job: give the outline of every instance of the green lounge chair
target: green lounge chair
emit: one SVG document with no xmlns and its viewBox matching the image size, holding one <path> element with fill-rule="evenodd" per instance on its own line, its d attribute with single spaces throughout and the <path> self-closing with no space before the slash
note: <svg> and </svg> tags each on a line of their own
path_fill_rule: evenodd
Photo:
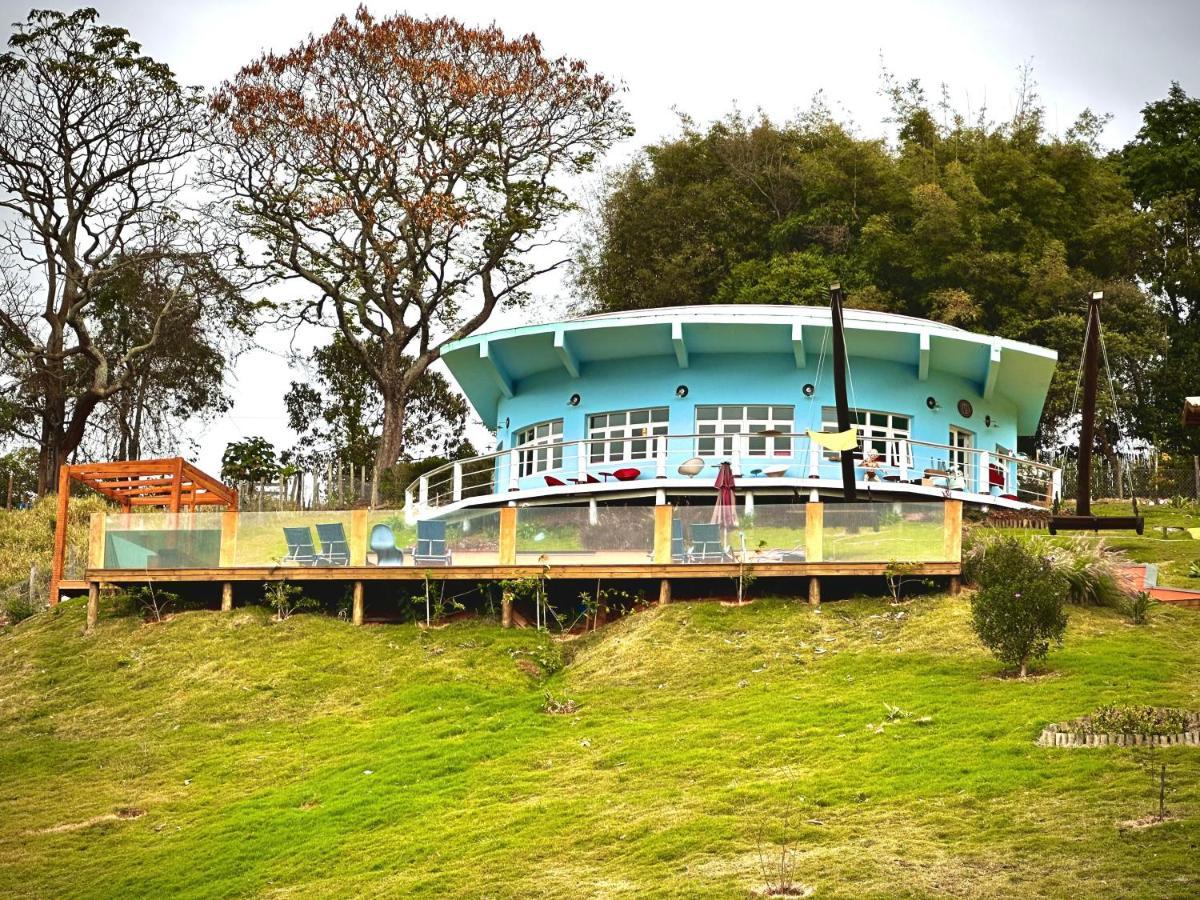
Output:
<svg viewBox="0 0 1200 900">
<path fill-rule="evenodd" d="M 340 566 L 348 566 L 350 562 L 350 549 L 342 523 L 330 523 L 328 524 L 317 524 L 316 528 L 318 537 L 322 545 L 322 552 L 317 558 L 317 565 Z"/>
<path fill-rule="evenodd" d="M 417 521 L 417 542 L 412 551 L 414 565 L 437 565 L 446 566 L 450 565 L 452 556 L 446 545 L 446 522 L 439 520 Z"/>
<path fill-rule="evenodd" d="M 292 563 L 304 566 L 314 566 L 317 561 L 317 552 L 312 540 L 311 530 L 307 527 L 284 527 L 283 529 L 288 552 L 282 560 L 283 563 Z"/>
<path fill-rule="evenodd" d="M 688 555 L 688 562 L 717 561 L 724 561 L 728 558 L 721 535 L 721 526 L 717 524 L 692 524 L 689 529 L 691 541 L 691 545 Z"/>
</svg>

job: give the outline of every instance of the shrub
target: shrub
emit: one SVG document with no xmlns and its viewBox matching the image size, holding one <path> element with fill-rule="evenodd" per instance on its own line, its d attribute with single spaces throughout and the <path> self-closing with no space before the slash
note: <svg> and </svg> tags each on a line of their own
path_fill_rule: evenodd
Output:
<svg viewBox="0 0 1200 900">
<path fill-rule="evenodd" d="M 1040 541 L 1024 541 L 1018 537 L 1006 536 L 988 542 L 975 563 L 975 574 L 979 587 L 971 602 L 973 628 L 981 641 L 1001 662 L 1019 668 L 1021 677 L 1026 677 L 1029 661 L 1046 657 L 1052 643 L 1061 644 L 1067 623 L 1064 607 L 1067 583 Z"/>
<path fill-rule="evenodd" d="M 6 620 L 11 626 L 31 617 L 41 610 L 44 604 L 40 604 L 31 598 L 24 585 L 15 585 L 6 598 L 0 598 L 0 620 Z"/>
<path fill-rule="evenodd" d="M 175 593 L 156 589 L 152 583 L 145 586 L 132 588 L 126 594 L 128 599 L 142 614 L 147 621 L 161 622 L 164 615 L 173 607 L 177 607 L 181 599 L 179 595 Z"/>
<path fill-rule="evenodd" d="M 1124 612 L 1133 625 L 1143 625 L 1148 621 L 1150 608 L 1153 601 L 1149 593 L 1141 591 L 1134 594 L 1129 595 L 1124 604 Z"/>
<path fill-rule="evenodd" d="M 1085 538 L 1078 538 L 1063 546 L 1054 548 L 1050 554 L 1053 566 L 1061 572 L 1068 585 L 1067 601 L 1073 604 L 1084 606 L 1102 606 L 1117 609 L 1123 608 L 1132 594 L 1123 584 L 1117 567 L 1123 558 L 1108 551 L 1102 541 L 1091 541 Z"/>
<path fill-rule="evenodd" d="M 315 609 L 319 604 L 315 599 L 304 596 L 302 589 L 297 585 L 291 584 L 285 581 L 270 582 L 265 585 L 265 595 L 268 605 L 272 607 L 281 621 L 289 618 L 294 614 L 304 610 Z"/>
</svg>

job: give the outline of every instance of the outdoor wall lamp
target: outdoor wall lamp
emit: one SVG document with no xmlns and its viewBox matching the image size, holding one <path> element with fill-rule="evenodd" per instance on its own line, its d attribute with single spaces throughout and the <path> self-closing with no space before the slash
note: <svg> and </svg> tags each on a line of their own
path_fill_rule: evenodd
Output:
<svg viewBox="0 0 1200 900">
<path fill-rule="evenodd" d="M 570 397 L 568 401 L 568 405 L 572 407 L 578 406 L 581 401 L 581 396 L 577 393 L 573 393 Z"/>
<path fill-rule="evenodd" d="M 802 389 L 803 395 L 806 397 L 812 397 L 815 393 L 815 386 L 811 383 L 806 383 Z"/>
<path fill-rule="evenodd" d="M 933 411 L 939 411 L 941 407 L 936 398 L 931 395 L 926 398 L 926 407 Z"/>
<path fill-rule="evenodd" d="M 689 388 L 685 385 L 681 384 L 676 388 L 675 393 L 678 398 L 682 399 L 687 397 L 689 393 Z"/>
</svg>

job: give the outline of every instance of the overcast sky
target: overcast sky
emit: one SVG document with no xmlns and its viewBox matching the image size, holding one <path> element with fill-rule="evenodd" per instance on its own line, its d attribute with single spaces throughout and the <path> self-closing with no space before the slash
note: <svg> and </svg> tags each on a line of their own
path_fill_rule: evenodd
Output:
<svg viewBox="0 0 1200 900">
<path fill-rule="evenodd" d="M 536 32 L 549 53 L 577 56 L 627 88 L 625 98 L 638 134 L 609 157 L 609 165 L 677 129 L 676 109 L 702 122 L 722 115 L 735 105 L 785 120 L 821 89 L 838 114 L 853 119 L 863 135 L 884 135 L 886 106 L 879 94 L 881 60 L 899 79 L 920 78 L 934 96 L 943 81 L 962 110 L 986 105 L 998 120 L 1012 112 L 1018 67 L 1031 61 L 1051 131 L 1063 132 L 1084 107 L 1114 116 L 1103 137 L 1108 146 L 1121 145 L 1138 130 L 1142 105 L 1163 96 L 1174 79 L 1192 94 L 1200 92 L 1200 1 L 1010 0 L 983 2 L 780 2 L 596 3 L 445 0 L 439 3 L 368 3 L 377 17 L 400 10 L 416 15 L 450 15 L 470 24 L 497 23 L 506 33 Z M 212 87 L 264 49 L 286 50 L 311 32 L 323 32 L 340 12 L 352 12 L 358 3 L 329 0 L 90 0 L 106 22 L 127 27 L 149 54 L 170 65 L 185 82 Z M 284 421 L 282 398 L 291 378 L 284 361 L 287 338 L 263 336 L 264 349 L 242 357 L 230 386 L 237 403 L 231 413 L 206 430 L 193 429 L 198 464 L 215 474 L 226 442 L 259 433 L 283 448 L 293 441 Z M 552 276 L 537 286 L 536 319 L 546 319 L 569 302 L 562 282 Z M 32 5 L 68 9 L 83 4 L 0 0 L 4 23 L 22 20 Z"/>
</svg>

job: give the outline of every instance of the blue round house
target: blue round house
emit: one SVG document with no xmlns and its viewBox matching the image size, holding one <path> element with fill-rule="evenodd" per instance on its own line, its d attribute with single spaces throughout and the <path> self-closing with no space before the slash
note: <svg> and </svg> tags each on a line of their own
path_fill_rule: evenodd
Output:
<svg viewBox="0 0 1200 900">
<path fill-rule="evenodd" d="M 409 516 L 441 517 L 473 507 L 518 504 L 669 503 L 711 493 L 720 462 L 731 463 L 737 496 L 745 505 L 838 497 L 843 486 L 839 454 L 818 434 L 836 432 L 830 309 L 804 306 L 715 305 L 605 314 L 477 334 L 447 346 L 442 358 L 480 417 L 496 433 L 496 452 L 433 469 L 410 487 Z M 845 311 L 848 399 L 858 444 L 854 451 L 857 489 L 877 499 L 954 498 L 977 504 L 1016 508 L 1049 505 L 1058 491 L 1059 472 L 1017 454 L 1017 439 L 1036 430 L 1057 358 L 1052 350 L 919 319 L 870 311 Z"/>
</svg>

